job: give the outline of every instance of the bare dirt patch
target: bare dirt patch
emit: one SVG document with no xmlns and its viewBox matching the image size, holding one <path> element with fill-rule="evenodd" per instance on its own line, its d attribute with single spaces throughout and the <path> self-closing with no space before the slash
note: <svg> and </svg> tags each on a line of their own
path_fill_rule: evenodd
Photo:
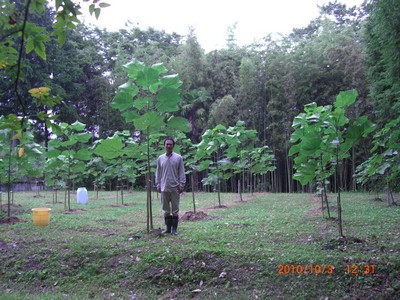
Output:
<svg viewBox="0 0 400 300">
<path fill-rule="evenodd" d="M 113 204 L 107 205 L 110 207 L 125 207 L 132 206 L 135 204 L 131 203 L 126 203 L 122 204 Z"/>
<path fill-rule="evenodd" d="M 88 211 L 84 209 L 72 209 L 70 210 L 65 211 L 62 213 L 67 214 L 72 214 L 76 213 L 78 214 L 85 213 Z"/>
<path fill-rule="evenodd" d="M 24 223 L 28 221 L 21 219 L 20 219 L 16 217 L 10 216 L 12 217 L 8 217 L 0 219 L 0 224 L 5 225 L 12 225 L 18 223 Z"/>
<path fill-rule="evenodd" d="M 377 202 L 381 202 L 385 201 L 381 198 L 375 197 L 377 198 L 373 198 L 372 200 Z"/>
<path fill-rule="evenodd" d="M 12 212 L 12 214 L 22 214 L 27 212 L 30 211 L 30 210 L 26 208 L 22 205 L 18 204 L 10 204 L 10 209 Z M 8 204 L 3 204 L 1 207 L 0 211 L 7 211 L 8 209 Z"/>
<path fill-rule="evenodd" d="M 194 221 L 203 220 L 212 219 L 212 217 L 208 215 L 204 212 L 203 211 L 199 211 L 195 213 L 192 211 L 187 211 L 189 212 L 185 212 L 180 218 L 180 220 L 185 221 Z"/>
</svg>

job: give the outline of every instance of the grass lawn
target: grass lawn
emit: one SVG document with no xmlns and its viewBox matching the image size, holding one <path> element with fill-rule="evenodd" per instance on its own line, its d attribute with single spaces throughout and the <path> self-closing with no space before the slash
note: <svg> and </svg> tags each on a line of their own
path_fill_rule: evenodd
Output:
<svg viewBox="0 0 400 300">
<path fill-rule="evenodd" d="M 89 192 L 88 205 L 77 204 L 75 194 L 72 194 L 72 211 L 66 211 L 59 192 L 58 203 L 53 204 L 52 192 L 43 192 L 39 198 L 32 193 L 15 193 L 12 215 L 23 221 L 11 224 L 0 224 L 0 299 L 266 299 L 400 299 L 400 207 L 390 207 L 384 202 L 373 201 L 373 196 L 361 193 L 346 193 L 342 195 L 344 240 L 339 240 L 336 220 L 323 218 L 318 197 L 308 194 L 245 194 L 242 204 L 236 194 L 222 194 L 222 208 L 217 208 L 217 194 L 197 194 L 197 208 L 208 216 L 194 221 L 179 221 L 178 236 L 162 236 L 158 229 L 163 227 L 160 204 L 153 194 L 154 231 L 146 233 L 146 196 L 144 192 L 125 193 L 123 206 L 114 192 L 102 192 L 97 200 L 94 192 Z M 51 219 L 49 226 L 33 226 L 31 210 L 35 207 L 51 207 Z M 191 194 L 185 194 L 181 199 L 181 215 L 193 209 Z M 337 205 L 335 195 L 330 195 L 331 206 Z M 336 209 L 331 207 L 331 216 L 336 217 Z"/>
</svg>

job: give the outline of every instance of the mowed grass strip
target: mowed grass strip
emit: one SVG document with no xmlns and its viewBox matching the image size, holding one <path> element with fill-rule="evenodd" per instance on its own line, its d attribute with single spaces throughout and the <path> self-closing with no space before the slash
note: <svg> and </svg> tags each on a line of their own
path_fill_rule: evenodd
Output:
<svg viewBox="0 0 400 300">
<path fill-rule="evenodd" d="M 331 219 L 323 218 L 319 198 L 309 194 L 270 194 L 262 193 L 246 194 L 242 203 L 237 194 L 221 194 L 223 207 L 217 207 L 217 193 L 196 193 L 196 207 L 208 217 L 194 221 L 180 221 L 177 236 L 162 236 L 159 229 L 164 227 L 158 196 L 153 193 L 153 211 L 154 231 L 146 233 L 146 194 L 142 192 L 125 193 L 123 205 L 119 194 L 117 202 L 116 192 L 89 193 L 88 205 L 78 205 L 74 193 L 71 198 L 72 211 L 65 211 L 61 192 L 55 205 L 50 192 L 42 192 L 40 198 L 31 193 L 18 193 L 14 195 L 13 215 L 24 222 L 0 226 L 0 299 L 240 299 L 257 299 L 275 298 L 290 299 L 329 298 L 395 299 L 400 287 L 399 208 L 373 201 L 369 194 L 347 193 L 342 195 L 344 233 L 347 239 L 339 240 L 336 219 L 336 195 L 330 195 Z M 35 207 L 48 207 L 52 208 L 50 224 L 43 227 L 33 226 L 31 210 Z M 181 200 L 181 215 L 192 210 L 192 194 L 184 194 Z M 357 266 L 358 274 L 348 274 L 349 266 L 351 271 Z M 374 267 L 366 274 L 366 266 Z"/>
</svg>

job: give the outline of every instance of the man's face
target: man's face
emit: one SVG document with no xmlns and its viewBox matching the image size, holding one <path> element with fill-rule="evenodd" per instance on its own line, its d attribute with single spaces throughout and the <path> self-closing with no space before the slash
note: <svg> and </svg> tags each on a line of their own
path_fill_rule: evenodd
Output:
<svg viewBox="0 0 400 300">
<path fill-rule="evenodd" d="M 165 142 L 165 146 L 166 154 L 169 155 L 172 153 L 174 146 L 173 141 L 171 140 L 166 140 Z"/>
</svg>

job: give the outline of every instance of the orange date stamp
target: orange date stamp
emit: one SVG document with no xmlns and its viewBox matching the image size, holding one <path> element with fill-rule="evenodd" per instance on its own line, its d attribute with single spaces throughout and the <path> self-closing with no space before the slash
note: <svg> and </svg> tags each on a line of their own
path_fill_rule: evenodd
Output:
<svg viewBox="0 0 400 300">
<path fill-rule="evenodd" d="M 303 265 L 299 264 L 279 264 L 277 272 L 280 275 L 298 274 L 296 275 L 305 274 L 317 274 L 315 275 L 323 274 L 327 274 L 329 275 L 333 273 L 336 268 L 330 264 L 326 265 L 318 264 L 307 264 Z M 370 275 L 375 274 L 375 265 L 369 264 L 358 264 L 360 265 L 352 264 L 353 265 L 347 264 L 345 270 L 345 274 L 350 275 Z"/>
<path fill-rule="evenodd" d="M 298 264 L 297 265 L 293 264 L 283 264 L 279 265 L 278 266 L 278 271 L 277 271 L 279 275 L 298 274 L 298 275 L 303 274 L 326 274 L 331 275 L 334 271 L 334 266 L 330 264 L 326 265 L 315 264 L 308 264 L 304 265 Z"/>
</svg>

